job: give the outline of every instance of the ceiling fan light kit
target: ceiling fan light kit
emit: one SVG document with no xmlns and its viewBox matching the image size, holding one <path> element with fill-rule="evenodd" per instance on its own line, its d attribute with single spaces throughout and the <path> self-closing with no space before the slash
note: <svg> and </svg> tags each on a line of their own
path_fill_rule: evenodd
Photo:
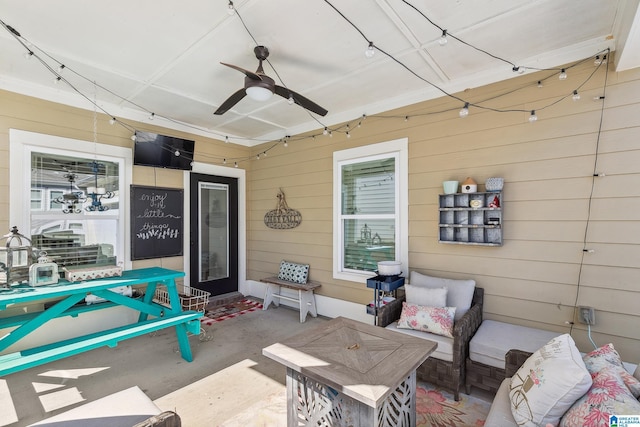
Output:
<svg viewBox="0 0 640 427">
<path fill-rule="evenodd" d="M 328 111 L 312 101 L 301 95 L 287 88 L 275 84 L 275 81 L 264 73 L 262 62 L 270 55 L 268 49 L 264 46 L 256 46 L 254 49 L 255 56 L 259 61 L 259 65 L 255 73 L 234 65 L 225 63 L 221 64 L 237 70 L 245 74 L 244 84 L 244 88 L 237 91 L 221 104 L 219 108 L 213 113 L 216 115 L 222 115 L 244 98 L 247 94 L 252 99 L 259 101 L 267 101 L 274 93 L 286 99 L 291 103 L 295 103 L 308 110 L 322 116 L 326 115 Z"/>
</svg>

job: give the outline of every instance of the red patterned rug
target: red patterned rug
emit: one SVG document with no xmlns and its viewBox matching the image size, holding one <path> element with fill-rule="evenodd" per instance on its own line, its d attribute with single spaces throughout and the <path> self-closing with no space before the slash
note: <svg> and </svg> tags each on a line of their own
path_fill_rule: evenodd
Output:
<svg viewBox="0 0 640 427">
<path fill-rule="evenodd" d="M 226 319 L 233 318 L 246 313 L 262 309 L 263 305 L 259 302 L 247 299 L 243 299 L 238 301 L 223 305 L 217 306 L 209 310 L 206 310 L 204 315 L 201 319 L 201 323 L 205 325 L 212 325 L 213 323 L 222 321 Z"/>
</svg>

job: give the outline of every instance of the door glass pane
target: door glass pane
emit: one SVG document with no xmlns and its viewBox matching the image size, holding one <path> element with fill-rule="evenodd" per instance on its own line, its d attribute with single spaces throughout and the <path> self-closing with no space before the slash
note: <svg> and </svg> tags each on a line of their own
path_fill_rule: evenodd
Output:
<svg viewBox="0 0 640 427">
<path fill-rule="evenodd" d="M 228 221 L 229 203 L 229 190 L 228 185 L 200 182 L 199 187 L 200 222 L 199 226 L 200 234 L 200 263 L 200 282 L 221 279 L 229 277 L 229 225 Z"/>
</svg>

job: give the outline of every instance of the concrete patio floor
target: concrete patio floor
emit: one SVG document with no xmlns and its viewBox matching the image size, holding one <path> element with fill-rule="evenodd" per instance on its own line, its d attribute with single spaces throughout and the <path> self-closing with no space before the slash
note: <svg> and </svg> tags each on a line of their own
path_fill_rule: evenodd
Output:
<svg viewBox="0 0 640 427">
<path fill-rule="evenodd" d="M 250 406 L 258 399 L 280 388 L 284 391 L 285 367 L 261 355 L 263 348 L 328 319 L 320 317 L 316 318 L 308 317 L 305 323 L 300 323 L 298 311 L 282 306 L 249 313 L 204 327 L 204 333 L 212 339 L 201 341 L 198 336 L 191 336 L 190 341 L 194 359 L 191 363 L 181 358 L 173 328 L 124 341 L 114 348 L 105 347 L 12 374 L 0 379 L 0 426 L 21 427 L 130 387 L 138 385 L 162 410 L 174 410 L 181 416 L 184 427 L 217 426 Z"/>
</svg>

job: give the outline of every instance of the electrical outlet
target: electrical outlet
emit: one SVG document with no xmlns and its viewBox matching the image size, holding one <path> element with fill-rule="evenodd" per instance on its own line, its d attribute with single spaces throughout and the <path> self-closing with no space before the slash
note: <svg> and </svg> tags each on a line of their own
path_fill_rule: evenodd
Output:
<svg viewBox="0 0 640 427">
<path fill-rule="evenodd" d="M 582 306 L 580 307 L 579 308 L 579 322 L 584 324 L 593 325 L 595 324 L 595 309 L 591 307 L 586 307 Z"/>
</svg>

